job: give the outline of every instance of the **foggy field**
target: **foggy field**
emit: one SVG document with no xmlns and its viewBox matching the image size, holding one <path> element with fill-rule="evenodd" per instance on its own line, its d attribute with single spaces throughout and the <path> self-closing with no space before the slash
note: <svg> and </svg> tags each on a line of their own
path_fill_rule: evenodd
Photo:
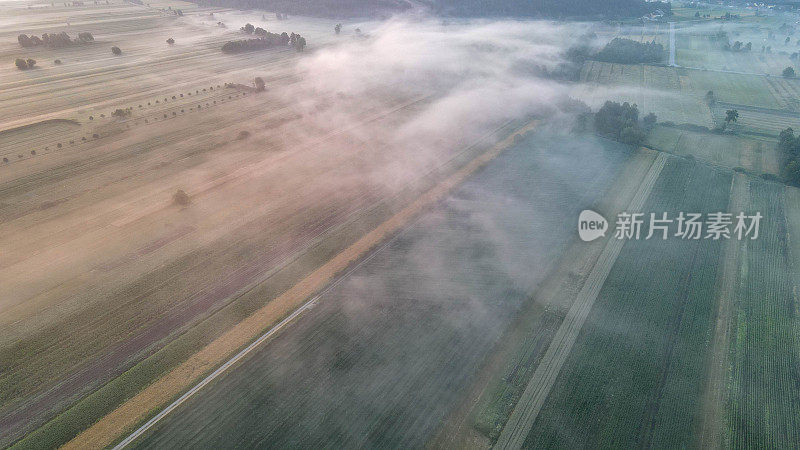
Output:
<svg viewBox="0 0 800 450">
<path fill-rule="evenodd" d="M 706 132 L 690 131 L 672 127 L 659 126 L 654 129 L 647 141 L 647 145 L 652 148 L 682 156 L 689 156 L 732 169 L 737 168 L 742 168 L 756 175 L 767 173 L 778 174 L 781 159 L 773 143 L 769 141 L 722 135 Z"/>
<path fill-rule="evenodd" d="M 714 288 L 721 246 L 719 241 L 671 241 L 669 246 L 658 240 L 628 242 L 620 254 L 554 387 L 524 444 L 528 448 L 599 447 L 611 446 L 678 447 L 691 445 L 700 412 L 697 402 L 705 372 L 706 348 L 702 340 L 709 333 L 714 302 Z M 643 211 L 667 211 L 673 216 L 680 210 L 707 212 L 722 210 L 727 207 L 730 176 L 680 159 L 670 158 L 664 168 Z"/>
<path fill-rule="evenodd" d="M 582 98 L 586 98 L 590 104 L 598 106 L 608 98 L 616 98 L 637 104 L 642 112 L 654 112 L 661 121 L 671 121 L 679 124 L 690 123 L 711 127 L 712 123 L 711 115 L 707 106 L 702 100 L 702 96 L 697 96 L 690 90 L 684 88 L 690 81 L 676 69 L 668 67 L 656 67 L 644 65 L 630 65 L 607 63 L 589 60 L 584 66 L 581 73 L 581 80 L 587 84 L 579 86 L 576 94 Z"/>
<path fill-rule="evenodd" d="M 425 215 L 318 301 L 318 305 L 292 328 L 203 393 L 189 401 L 139 443 L 144 447 L 164 447 L 232 445 L 249 446 L 268 441 L 279 446 L 421 446 L 455 401 L 460 387 L 469 382 L 480 361 L 497 341 L 499 334 L 547 271 L 570 237 L 569 217 L 596 201 L 615 173 L 614 167 L 625 158 L 625 150 L 591 140 L 567 141 L 535 134 L 500 156 L 431 212 Z M 550 153 L 555 147 L 563 150 L 557 155 Z"/>
<path fill-rule="evenodd" d="M 0 2 L 0 352 L 0 448 L 107 448 L 119 443 L 138 448 L 231 447 L 533 448 L 618 447 L 792 447 L 800 438 L 798 302 L 800 251 L 800 138 L 786 128 L 800 129 L 800 78 L 783 69 L 800 70 L 798 13 L 771 8 L 673 5 L 673 15 L 643 11 L 663 4 L 630 5 L 633 16 L 448 16 L 456 7 L 443 0 L 403 3 L 401 13 L 354 19 L 301 17 L 267 9 L 236 10 L 263 4 L 218 0 L 200 5 L 179 0 L 61 2 L 18 0 Z M 615 239 L 613 229 L 618 213 L 762 213 L 761 236 L 756 240 Z M 591 243 L 578 238 L 578 215 L 587 208 L 601 215 L 611 227 Z"/>
<path fill-rule="evenodd" d="M 691 87 L 699 99 L 709 91 L 713 91 L 717 99 L 724 102 L 768 108 L 782 109 L 786 107 L 786 103 L 782 96 L 772 86 L 775 81 L 781 84 L 782 80 L 773 80 L 762 76 L 695 70 L 687 70 L 686 74 L 688 75 Z"/>
<path fill-rule="evenodd" d="M 15 13 L 0 43 L 0 54 L 37 58 L 37 68 L 23 71 L 5 65 L 0 100 L 0 144 L 0 273 L 2 281 L 0 359 L 0 445 L 8 445 L 27 435 L 18 445 L 60 445 L 186 360 L 461 166 L 514 130 L 509 124 L 551 107 L 564 89 L 513 69 L 518 59 L 553 56 L 568 29 L 530 30 L 519 25 L 482 24 L 474 30 L 458 26 L 446 35 L 438 22 L 382 24 L 381 39 L 356 39 L 351 25 L 337 38 L 330 20 L 294 18 L 279 21 L 272 15 L 200 8 L 187 3 L 166 3 L 158 7 L 185 8 L 182 18 L 164 10 L 115 2 L 83 7 L 8 8 Z M 279 31 L 300 31 L 312 45 L 306 56 L 285 47 L 230 56 L 219 51 L 223 42 L 243 36 L 238 28 L 248 21 Z M 96 41 L 59 49 L 18 47 L 16 33 L 61 32 L 92 31 Z M 474 53 L 474 40 L 503 34 L 505 64 L 486 64 L 496 57 L 491 47 Z M 408 34 L 437 39 L 452 59 L 414 46 Z M 520 44 L 533 32 L 552 36 L 533 54 Z M 266 92 L 257 92 L 252 86 L 256 75 L 266 80 Z M 463 67 L 463 51 L 474 56 L 473 67 Z M 189 204 L 176 204 L 177 191 L 185 192 Z M 131 110 L 122 117 L 111 117 L 115 109 Z M 118 57 L 109 50 L 113 44 L 123 49 Z M 379 24 L 360 22 L 365 32 Z M 369 61 L 366 71 L 354 61 Z M 386 59 L 391 52 L 407 59 Z"/>
</svg>

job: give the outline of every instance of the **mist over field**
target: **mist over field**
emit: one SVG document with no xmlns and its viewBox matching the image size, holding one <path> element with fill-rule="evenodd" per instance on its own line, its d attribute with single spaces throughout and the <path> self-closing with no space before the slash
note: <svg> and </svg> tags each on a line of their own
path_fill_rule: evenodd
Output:
<svg viewBox="0 0 800 450">
<path fill-rule="evenodd" d="M 0 448 L 448 448 L 488 449 L 612 447 L 661 448 L 789 447 L 800 438 L 797 374 L 800 261 L 800 109 L 800 12 L 790 5 L 767 7 L 619 0 L 101 0 L 0 0 L 0 141 Z M 759 239 L 689 238 L 677 232 L 679 210 L 709 219 L 712 212 L 762 213 Z M 622 212 L 641 213 L 643 232 L 661 211 L 672 218 L 664 239 L 615 233 Z M 575 230 L 585 209 L 605 217 L 610 229 L 590 241 Z"/>
<path fill-rule="evenodd" d="M 490 132 L 507 120 L 539 114 L 560 114 L 558 107 L 570 90 L 558 82 L 537 76 L 534 67 L 554 68 L 563 61 L 562 56 L 572 37 L 585 31 L 584 24 L 568 25 L 545 21 L 489 21 L 485 20 L 445 22 L 433 17 L 415 17 L 399 16 L 373 27 L 364 27 L 363 32 L 367 37 L 344 37 L 340 44 L 319 49 L 298 63 L 298 72 L 303 74 L 300 82 L 281 92 L 286 101 L 294 102 L 317 122 L 348 129 L 352 119 L 348 113 L 350 104 L 358 104 L 358 108 L 381 108 L 386 99 L 396 95 L 427 99 L 402 124 L 388 128 L 372 126 L 349 131 L 355 139 L 384 142 L 401 158 L 411 147 L 425 150 L 412 156 L 419 162 L 438 159 L 455 149 Z M 404 171 L 400 166 L 395 174 L 391 166 L 377 165 L 377 179 L 398 181 Z"/>
<path fill-rule="evenodd" d="M 82 393 L 89 392 L 141 361 L 180 330 L 224 309 L 230 297 L 289 263 L 293 273 L 308 273 L 330 254 L 316 250 L 317 242 L 331 233 L 347 234 L 336 245 L 347 243 L 447 174 L 499 141 L 531 118 L 572 120 L 559 110 L 570 89 L 539 74 L 560 64 L 572 36 L 584 33 L 589 26 L 545 21 L 485 20 L 445 20 L 417 13 L 397 16 L 384 22 L 347 23 L 340 37 L 333 34 L 333 22 L 295 17 L 280 21 L 252 12 L 195 12 L 171 20 L 144 10 L 145 18 L 125 18 L 142 10 L 130 5 L 112 6 L 122 18 L 105 25 L 38 25 L 37 31 L 93 31 L 95 43 L 63 49 L 34 48 L 25 51 L 40 62 L 34 71 L 2 68 L 34 101 L 8 107 L 19 91 L 11 91 L 1 117 L 10 126 L 32 122 L 31 127 L 3 136 L 9 144 L 6 155 L 14 160 L 2 174 L 8 194 L 0 204 L 2 287 L 0 357 L 20 367 L 0 382 L 10 401 L 0 407 L 0 444 L 18 438 Z M 253 23 L 275 32 L 302 32 L 312 44 L 304 55 L 288 50 L 230 56 L 219 52 L 223 42 L 241 36 L 244 23 Z M 201 322 L 207 335 L 221 335 L 234 319 Z M 266 78 L 267 92 L 255 93 L 251 86 L 256 75 Z M 20 54 L 15 35 L 7 35 L 5 52 Z M 19 15 L 22 30 L 35 25 L 36 15 Z M 131 108 L 131 116 L 121 119 L 110 117 L 115 108 Z M 190 203 L 180 207 L 172 200 L 179 190 L 187 195 Z M 510 247 L 501 233 L 490 233 L 499 245 Z M 123 49 L 120 57 L 108 51 L 113 43 Z M 271 297 L 265 295 L 249 300 L 253 306 Z M 95 85 L 81 84 L 109 73 Z M 293 264 L 292 254 L 310 253 Z M 71 122 L 46 122 L 65 115 Z M 139 29 L 157 19 L 160 27 Z M 90 74 L 75 81 L 68 74 Z"/>
</svg>

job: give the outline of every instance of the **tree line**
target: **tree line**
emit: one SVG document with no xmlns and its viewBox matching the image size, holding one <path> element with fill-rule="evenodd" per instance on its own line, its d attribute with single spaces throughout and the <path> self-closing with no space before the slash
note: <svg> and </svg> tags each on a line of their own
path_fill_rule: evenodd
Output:
<svg viewBox="0 0 800 450">
<path fill-rule="evenodd" d="M 20 34 L 18 37 L 18 41 L 21 46 L 25 48 L 40 46 L 46 46 L 52 48 L 57 48 L 64 47 L 78 43 L 86 43 L 93 42 L 94 38 L 92 34 L 88 32 L 83 32 L 79 33 L 77 38 L 73 40 L 65 31 L 60 33 L 46 33 L 42 34 L 41 38 L 33 34 L 29 36 L 25 34 Z"/>
<path fill-rule="evenodd" d="M 306 39 L 300 35 L 293 32 L 290 35 L 285 32 L 279 34 L 269 32 L 260 27 L 254 27 L 252 24 L 248 23 L 240 29 L 248 34 L 259 36 L 258 38 L 229 41 L 222 46 L 222 51 L 226 53 L 237 53 L 267 49 L 273 47 L 290 45 L 298 51 L 303 51 L 307 44 Z"/>
<path fill-rule="evenodd" d="M 663 45 L 655 42 L 655 41 L 644 43 L 625 38 L 618 37 L 609 42 L 609 43 L 593 57 L 600 61 L 607 62 L 633 64 L 638 63 L 659 62 L 663 60 L 665 54 Z"/>
<path fill-rule="evenodd" d="M 601 18 L 606 19 L 640 17 L 660 9 L 666 16 L 672 15 L 671 3 L 659 1 L 626 0 L 446 0 L 428 0 L 421 2 L 435 14 L 445 16 L 472 17 L 510 17 L 593 18 Z M 298 15 L 341 18 L 348 17 L 388 16 L 409 9 L 412 2 L 385 0 L 196 0 L 201 6 L 221 6 L 239 9 L 255 9 L 277 11 Z"/>
<path fill-rule="evenodd" d="M 779 135 L 779 139 L 778 148 L 783 158 L 782 174 L 787 182 L 795 186 L 800 186 L 800 136 L 795 136 L 793 129 L 791 127 L 782 131 Z"/>
</svg>

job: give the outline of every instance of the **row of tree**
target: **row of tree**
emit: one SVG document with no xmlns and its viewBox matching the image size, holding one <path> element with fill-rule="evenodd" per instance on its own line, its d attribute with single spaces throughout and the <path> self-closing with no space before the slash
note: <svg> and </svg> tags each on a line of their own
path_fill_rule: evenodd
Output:
<svg viewBox="0 0 800 450">
<path fill-rule="evenodd" d="M 780 133 L 778 147 L 782 154 L 784 163 L 782 169 L 782 174 L 787 182 L 796 186 L 800 186 L 800 136 L 795 136 L 794 132 L 792 128 L 787 128 Z"/>
<path fill-rule="evenodd" d="M 638 63 L 659 62 L 663 60 L 665 54 L 663 46 L 655 41 L 644 43 L 624 38 L 615 38 L 593 57 L 597 60 L 607 62 L 633 64 Z"/>
<path fill-rule="evenodd" d="M 248 23 L 240 29 L 248 34 L 252 34 L 260 37 L 253 39 L 246 39 L 226 42 L 222 47 L 222 51 L 226 53 L 238 53 L 250 51 L 261 50 L 274 47 L 291 45 L 298 51 L 303 51 L 307 44 L 306 39 L 300 35 L 295 33 L 288 34 L 284 32 L 280 34 L 269 32 L 260 27 L 254 27 L 252 24 Z"/>
<path fill-rule="evenodd" d="M 27 48 L 39 46 L 46 46 L 52 48 L 57 48 L 69 46 L 78 43 L 86 43 L 93 42 L 94 38 L 92 34 L 88 32 L 83 32 L 79 33 L 77 38 L 73 40 L 65 31 L 60 33 L 46 33 L 42 34 L 41 38 L 35 35 L 20 34 L 18 37 L 18 41 L 21 46 Z"/>
<path fill-rule="evenodd" d="M 735 41 L 732 45 L 728 42 L 723 44 L 723 50 L 736 52 L 745 51 L 752 51 L 752 42 L 748 42 L 745 44 L 740 41 Z"/>
</svg>

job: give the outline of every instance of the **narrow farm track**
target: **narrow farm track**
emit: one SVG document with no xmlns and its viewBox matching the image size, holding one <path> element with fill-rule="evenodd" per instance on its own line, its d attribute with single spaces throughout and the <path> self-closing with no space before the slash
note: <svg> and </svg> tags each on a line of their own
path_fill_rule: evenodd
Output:
<svg viewBox="0 0 800 450">
<path fill-rule="evenodd" d="M 712 344 L 711 357 L 709 361 L 708 378 L 705 383 L 702 406 L 702 426 L 699 436 L 699 448 L 713 449 L 730 447 L 725 430 L 725 417 L 729 348 L 733 306 L 735 299 L 740 261 L 740 242 L 731 238 L 725 243 L 724 252 L 719 270 L 719 287 L 717 293 L 717 307 Z M 729 211 L 733 213 L 746 210 L 749 186 L 749 182 L 746 176 L 737 173 L 733 178 L 731 190 Z"/>
<path fill-rule="evenodd" d="M 504 428 L 495 446 L 496 448 L 511 449 L 521 448 L 561 369 L 582 327 L 601 288 L 625 242 L 610 236 L 604 249 L 572 306 L 561 324 Z M 642 183 L 640 189 L 632 200 L 627 211 L 632 212 L 640 211 L 648 197 L 667 159 L 665 154 L 660 152 Z"/>
</svg>

